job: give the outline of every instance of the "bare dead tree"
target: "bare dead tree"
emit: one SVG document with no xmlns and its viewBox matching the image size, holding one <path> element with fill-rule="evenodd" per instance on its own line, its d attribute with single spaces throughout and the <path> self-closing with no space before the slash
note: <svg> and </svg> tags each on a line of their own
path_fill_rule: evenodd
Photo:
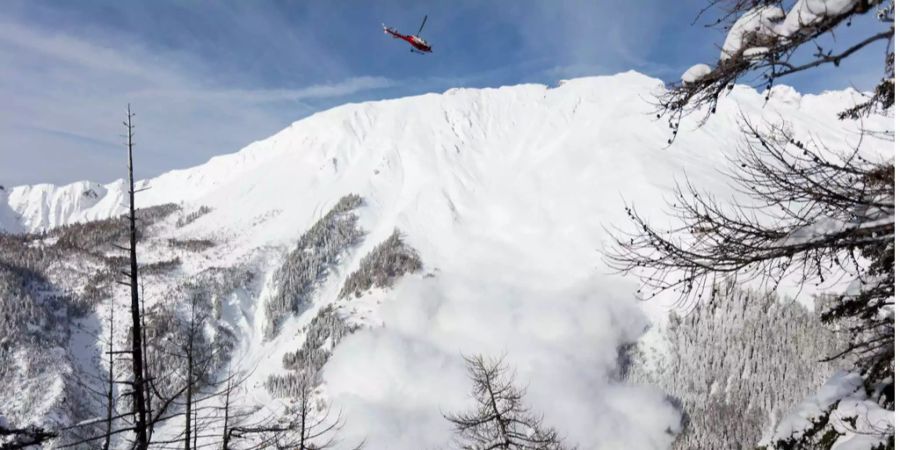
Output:
<svg viewBox="0 0 900 450">
<path fill-rule="evenodd" d="M 151 366 L 146 359 L 149 358 L 148 353 L 148 346 L 145 303 L 144 286 L 143 281 L 141 281 L 140 297 L 141 311 L 141 325 L 142 347 L 143 353 L 145 360 L 143 365 L 144 369 L 145 390 L 145 394 L 147 413 L 149 417 L 153 416 L 153 406 L 152 384 L 154 381 L 153 375 L 151 370 Z M 148 429 L 148 442 L 152 440 L 153 428 L 151 425 Z"/>
<path fill-rule="evenodd" d="M 561 450 L 567 448 L 556 430 L 543 425 L 541 417 L 530 412 L 524 405 L 525 390 L 514 385 L 512 372 L 502 359 L 490 359 L 479 355 L 465 358 L 472 384 L 472 396 L 478 405 L 471 411 L 452 414 L 445 414 L 445 418 L 452 423 L 458 436 L 457 441 L 461 448 L 467 450 L 486 450 L 491 449 L 514 450 Z"/>
<path fill-rule="evenodd" d="M 893 164 L 889 161 L 875 161 L 863 158 L 858 147 L 845 154 L 838 153 L 813 141 L 804 143 L 794 138 L 786 124 L 773 125 L 767 130 L 761 130 L 744 118 L 745 143 L 731 163 L 731 178 L 738 190 L 753 202 L 742 204 L 723 204 L 699 191 L 689 182 L 676 188 L 673 214 L 680 224 L 676 229 L 656 229 L 629 206 L 625 210 L 637 227 L 616 237 L 618 245 L 610 259 L 619 271 L 640 271 L 649 291 L 642 294 L 653 296 L 664 290 L 678 289 L 684 297 L 692 297 L 711 285 L 709 278 L 731 274 L 744 274 L 769 278 L 776 282 L 793 273 L 798 273 L 801 283 L 816 279 L 822 284 L 831 273 L 850 273 L 862 276 L 859 254 L 853 252 L 865 246 L 893 244 L 893 217 L 894 206 Z M 818 234 L 815 228 L 831 227 Z"/>
<path fill-rule="evenodd" d="M 194 414 L 193 421 L 193 434 L 192 432 L 193 440 L 193 448 L 195 449 L 199 448 L 198 445 L 198 441 L 200 434 L 200 421 L 198 416 L 199 412 L 195 409 L 193 413 Z"/>
<path fill-rule="evenodd" d="M 185 435 L 178 440 L 188 449 L 199 437 L 193 430 L 202 428 L 198 420 L 191 420 L 199 414 L 193 407 L 196 401 L 208 400 L 209 396 L 199 391 L 200 373 L 207 373 L 214 359 L 222 357 L 218 352 L 203 348 L 204 354 L 198 356 L 199 349 L 194 348 L 195 340 L 202 335 L 202 327 L 208 317 L 208 310 L 201 314 L 196 308 L 196 299 L 192 299 L 188 330 L 183 339 L 175 346 L 177 355 L 187 357 L 188 376 L 182 386 L 171 389 L 160 388 L 162 383 L 180 375 L 178 367 L 171 367 L 151 377 L 150 354 L 161 354 L 169 350 L 160 345 L 151 345 L 148 339 L 143 287 L 140 283 L 137 259 L 138 217 L 134 202 L 135 194 L 142 191 L 135 188 L 133 167 L 134 128 L 133 115 L 129 104 L 125 121 L 129 178 L 129 211 L 127 215 L 129 246 L 111 245 L 128 253 L 129 270 L 120 271 L 128 280 L 116 280 L 120 284 L 128 286 L 131 294 L 131 340 L 128 350 L 115 350 L 115 334 L 114 305 L 111 300 L 107 348 L 108 364 L 107 377 L 101 381 L 107 386 L 105 391 L 106 417 L 88 420 L 50 432 L 41 431 L 38 437 L 65 435 L 67 440 L 59 444 L 58 448 L 69 448 L 85 446 L 107 449 L 111 448 L 114 436 L 126 434 L 125 440 L 133 449 L 145 449 L 167 443 L 154 441 L 152 430 L 163 423 L 180 416 L 186 420 Z M 130 379 L 115 379 L 115 365 L 121 359 L 131 364 Z M 123 397 L 129 397 L 129 412 L 117 413 L 115 404 Z M 83 380 L 75 380 L 84 388 L 96 395 L 101 396 L 99 391 Z M 128 386 L 128 390 L 115 395 L 117 384 Z M 157 400 L 157 409 L 149 409 L 153 398 Z M 98 426 L 105 422 L 105 427 L 101 432 Z M 201 397 L 195 398 L 195 392 L 200 392 Z M 19 434 L 27 430 L 14 430 Z M 186 396 L 187 402 L 179 401 Z"/>
<path fill-rule="evenodd" d="M 223 428 L 222 439 L 222 450 L 229 450 L 229 442 L 231 438 L 229 431 L 234 419 L 232 414 L 233 400 L 233 391 L 235 387 L 234 381 L 230 379 L 232 375 L 229 369 L 229 379 L 227 382 L 224 394 L 223 414 L 224 416 L 222 430 Z"/>
<path fill-rule="evenodd" d="M 134 196 L 136 192 L 134 183 L 133 160 L 134 132 L 133 115 L 129 104 L 127 108 L 127 118 L 125 122 L 128 149 L 129 207 L 128 221 L 129 225 L 129 245 L 130 269 L 128 273 L 131 296 L 131 314 L 132 330 L 131 348 L 132 370 L 131 394 L 133 399 L 133 411 L 135 415 L 135 424 L 134 428 L 136 440 L 135 445 L 136 450 L 144 450 L 148 449 L 149 439 L 145 392 L 144 343 L 144 336 L 142 332 L 142 310 L 138 291 L 139 287 L 137 253 L 137 234 Z"/>
<path fill-rule="evenodd" d="M 115 408 L 114 390 L 115 384 L 114 368 L 115 364 L 114 355 L 114 298 L 110 297 L 109 309 L 108 357 L 108 380 L 107 393 L 106 400 L 107 406 L 106 431 L 102 449 L 109 450 L 112 437 L 113 423 L 113 419 Z"/>
<path fill-rule="evenodd" d="M 151 393 L 147 400 L 153 399 L 156 406 L 152 414 L 148 415 L 148 427 L 151 432 L 150 445 L 155 446 L 179 443 L 183 448 L 190 449 L 197 437 L 193 430 L 203 428 L 195 419 L 198 413 L 198 402 L 206 402 L 221 393 L 215 392 L 219 385 L 210 378 L 216 367 L 216 363 L 223 357 L 219 348 L 210 345 L 203 336 L 203 328 L 208 325 L 209 311 L 200 305 L 199 295 L 190 295 L 187 311 L 183 314 L 179 314 L 177 303 L 159 304 L 147 314 L 148 321 L 144 331 L 153 342 L 148 347 L 146 370 L 153 370 L 158 374 L 146 381 Z M 164 422 L 177 417 L 183 419 L 183 426 L 175 441 L 170 436 L 161 440 L 152 438 L 152 431 Z"/>
<path fill-rule="evenodd" d="M 221 409 L 224 416 L 222 427 L 221 450 L 234 450 L 240 448 L 245 450 L 271 448 L 274 444 L 275 433 L 282 433 L 287 431 L 285 427 L 277 423 L 277 415 L 261 412 L 262 408 L 258 407 L 240 407 L 234 403 L 234 396 L 237 391 L 238 384 L 229 384 L 226 390 L 226 399 Z M 262 418 L 254 417 L 261 414 Z"/>
<path fill-rule="evenodd" d="M 187 362 L 187 370 L 186 374 L 187 378 L 186 387 L 185 414 L 184 442 L 185 446 L 185 450 L 190 450 L 191 436 L 191 425 L 193 400 L 192 397 L 197 379 L 195 375 L 194 358 L 194 344 L 198 328 L 196 301 L 197 295 L 191 297 L 190 317 L 188 326 L 189 326 L 185 351 Z"/>
<path fill-rule="evenodd" d="M 64 446 L 73 442 L 80 442 L 85 443 L 89 440 L 102 441 L 96 444 L 103 450 L 108 450 L 113 447 L 112 441 L 115 434 L 115 428 L 119 418 L 116 408 L 118 399 L 116 385 L 128 382 L 116 379 L 115 375 L 117 360 L 125 353 L 131 352 L 116 351 L 114 336 L 115 326 L 114 307 L 115 301 L 114 297 L 110 297 L 108 314 L 106 320 L 108 327 L 104 343 L 107 367 L 104 373 L 99 366 L 97 374 L 82 373 L 71 381 L 77 384 L 83 393 L 97 399 L 98 406 L 106 409 L 105 417 L 99 417 L 81 422 L 59 430 L 62 438 L 56 445 Z M 97 335 L 98 342 L 104 340 L 101 336 Z"/>
<path fill-rule="evenodd" d="M 103 439 L 102 448 L 108 448 L 113 436 L 124 433 L 134 433 L 133 448 L 143 450 L 148 448 L 152 431 L 152 417 L 147 410 L 147 394 L 149 388 L 145 363 L 146 351 L 146 336 L 143 330 L 143 307 L 142 296 L 139 292 L 139 281 L 137 255 L 137 242 L 138 236 L 135 194 L 140 191 L 135 190 L 133 163 L 134 135 L 134 115 L 129 104 L 126 110 L 126 119 L 123 123 L 128 154 L 128 212 L 127 216 L 129 243 L 127 247 L 113 244 L 114 247 L 128 252 L 129 269 L 121 271 L 128 281 L 117 280 L 118 283 L 129 287 L 131 298 L 130 306 L 131 320 L 131 341 L 129 350 L 114 350 L 113 333 L 113 308 L 111 302 L 110 319 L 110 332 L 108 346 L 108 388 L 106 394 L 107 407 L 106 428 L 102 434 L 92 434 L 86 437 L 80 436 L 72 442 L 66 443 L 59 448 L 66 448 L 89 444 L 93 445 Z M 115 399 L 112 393 L 114 384 L 123 384 L 131 387 L 124 395 L 130 397 L 130 412 L 126 414 L 114 414 Z M 114 379 L 115 355 L 127 355 L 131 363 L 131 379 L 123 381 Z M 60 430 L 61 432 L 78 433 L 84 429 L 95 425 L 94 421 L 87 421 Z M 124 421 L 126 426 L 114 430 L 113 423 L 120 420 Z"/>
<path fill-rule="evenodd" d="M 302 376 L 298 393 L 293 404 L 286 406 L 283 413 L 267 415 L 250 424 L 245 423 L 247 418 L 259 410 L 249 414 L 243 413 L 244 418 L 234 420 L 226 407 L 226 417 L 231 418 L 224 430 L 223 450 L 230 450 L 236 441 L 244 441 L 249 443 L 249 447 L 243 447 L 251 450 L 267 448 L 305 450 L 322 450 L 335 447 L 340 443 L 339 434 L 345 423 L 340 413 L 333 414 L 328 404 L 315 393 L 316 380 L 315 375 Z M 364 448 L 365 442 L 361 442 L 352 448 L 358 450 Z"/>
<path fill-rule="evenodd" d="M 182 337 L 182 342 L 176 343 L 180 354 L 185 361 L 184 417 L 185 421 L 183 436 L 185 450 L 190 450 L 192 439 L 196 443 L 198 426 L 197 417 L 198 411 L 195 407 L 197 399 L 194 394 L 200 394 L 202 400 L 223 395 L 221 391 L 209 396 L 203 396 L 203 387 L 209 387 L 214 388 L 222 383 L 216 383 L 209 379 L 209 373 L 215 370 L 215 363 L 221 356 L 218 348 L 211 348 L 203 341 L 203 329 L 210 318 L 209 311 L 199 306 L 200 296 L 195 294 L 191 296 L 188 317 L 185 324 L 186 329 Z M 224 395 L 231 395 L 227 389 Z M 233 381 L 227 378 L 226 384 Z"/>
<path fill-rule="evenodd" d="M 135 188 L 133 155 L 135 130 L 133 120 L 135 115 L 128 104 L 126 120 L 122 123 L 125 127 L 128 156 L 128 212 L 127 217 L 129 242 L 127 247 L 113 246 L 128 251 L 129 269 L 121 273 L 127 277 L 127 281 L 119 281 L 119 283 L 128 286 L 130 291 L 131 338 L 130 349 L 126 351 L 113 351 L 112 346 L 112 317 L 111 315 L 109 352 L 112 363 L 112 354 L 126 354 L 131 360 L 131 380 L 115 382 L 128 385 L 131 389 L 126 393 L 131 399 L 132 417 L 117 417 L 107 413 L 109 423 L 103 441 L 108 442 L 113 435 L 130 431 L 134 433 L 133 449 L 146 450 L 150 445 L 154 426 L 160 422 L 172 418 L 166 408 L 155 413 L 150 410 L 154 379 L 150 375 L 147 359 L 148 344 L 145 329 L 145 316 L 143 296 L 143 286 L 140 282 L 137 257 L 138 221 L 135 204 L 135 194 L 141 191 Z M 112 430 L 111 421 L 125 418 L 128 426 L 116 430 Z M 97 435 L 77 441 L 76 444 L 98 441 Z M 161 398 L 162 403 L 169 407 L 174 401 L 175 397 Z M 109 369 L 112 380 L 113 364 Z"/>
<path fill-rule="evenodd" d="M 884 76 L 874 89 L 873 95 L 867 100 L 845 111 L 841 117 L 854 118 L 893 107 L 894 97 L 894 0 L 856 0 L 852 6 L 846 9 L 806 19 L 788 33 L 774 31 L 764 24 L 744 31 L 740 47 L 717 61 L 706 74 L 685 82 L 671 83 L 668 90 L 657 98 L 657 117 L 666 118 L 673 133 L 670 143 L 675 139 L 683 116 L 694 111 L 704 114 L 704 120 L 716 111 L 718 100 L 729 92 L 740 80 L 750 81 L 758 87 L 771 88 L 776 80 L 789 75 L 828 65 L 836 66 L 863 49 L 878 43 L 885 43 Z M 777 0 L 708 0 L 708 4 L 697 17 L 713 13 L 716 19 L 706 26 L 729 29 L 753 15 L 761 17 L 768 14 L 772 21 L 784 20 L 786 6 L 801 7 L 806 2 Z M 852 24 L 854 20 L 866 20 L 868 16 L 877 23 L 880 30 L 857 37 L 855 41 L 842 47 L 826 44 L 820 38 L 830 36 L 837 27 Z M 797 63 L 798 50 L 814 47 L 812 59 Z"/>
<path fill-rule="evenodd" d="M 221 450 L 236 450 L 236 442 L 241 442 L 240 449 L 245 450 L 269 448 L 275 445 L 273 433 L 285 431 L 285 427 L 278 423 L 277 415 L 268 412 L 260 405 L 239 405 L 239 396 L 243 390 L 243 385 L 250 376 L 250 374 L 233 373 L 230 369 L 224 382 L 224 388 L 218 395 L 223 400 L 221 405 L 212 407 L 216 415 L 221 415 Z"/>
<path fill-rule="evenodd" d="M 280 438 L 276 437 L 277 448 L 299 448 L 299 450 L 328 449 L 336 445 L 336 434 L 342 428 L 344 423 L 339 412 L 334 418 L 329 407 L 323 402 L 316 402 L 313 390 L 316 381 L 311 377 L 303 377 L 304 379 L 295 406 L 288 409 L 290 420 L 288 424 L 289 432 L 283 434 Z"/>
</svg>

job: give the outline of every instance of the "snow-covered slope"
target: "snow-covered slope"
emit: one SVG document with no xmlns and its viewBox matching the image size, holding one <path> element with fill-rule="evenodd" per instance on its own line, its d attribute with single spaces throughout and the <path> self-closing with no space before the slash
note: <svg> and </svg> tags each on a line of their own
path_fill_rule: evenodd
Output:
<svg viewBox="0 0 900 450">
<path fill-rule="evenodd" d="M 59 187 L 48 184 L 41 184 L 30 186 L 22 186 L 12 189 L 7 200 L 9 206 L 20 218 L 8 226 L 8 230 L 19 230 L 32 231 L 43 230 L 78 221 L 84 221 L 108 218 L 123 211 L 122 206 L 124 186 L 123 182 L 116 182 L 105 186 L 97 183 L 82 181 Z"/>
<path fill-rule="evenodd" d="M 336 303 L 341 281 L 367 252 L 397 229 L 420 256 L 429 277 L 409 277 L 392 291 L 376 291 L 342 303 L 351 320 L 371 326 L 344 339 L 323 371 L 327 394 L 345 412 L 348 436 L 367 438 L 371 448 L 417 449 L 444 446 L 450 433 L 440 413 L 465 407 L 468 389 L 460 353 L 506 354 L 529 389 L 529 398 L 565 435 L 585 448 L 665 448 L 679 424 L 678 415 L 657 389 L 624 385 L 614 379 L 619 347 L 640 337 L 646 323 L 642 311 L 658 317 L 667 305 L 635 305 L 631 283 L 608 275 L 600 251 L 608 240 L 605 230 L 624 224 L 624 202 L 635 203 L 649 217 L 664 221 L 665 196 L 676 179 L 686 176 L 702 189 L 728 193 L 722 171 L 726 157 L 742 139 L 737 120 L 740 113 L 792 121 L 798 136 L 811 136 L 842 149 L 856 124 L 838 121 L 836 116 L 857 94 L 847 91 L 805 97 L 786 87 L 776 87 L 769 101 L 750 88 L 737 86 L 702 129 L 686 119 L 675 145 L 664 147 L 671 131 L 653 116 L 652 97 L 663 83 L 632 71 L 618 75 L 568 80 L 555 87 L 524 85 L 491 89 L 454 89 L 444 93 L 343 106 L 308 117 L 271 137 L 197 167 L 170 172 L 140 183 L 139 206 L 178 203 L 188 212 L 204 206 L 212 209 L 184 226 L 171 226 L 164 232 L 168 238 L 210 238 L 221 244 L 201 262 L 186 261 L 183 276 L 211 267 L 253 263 L 261 279 L 269 280 L 279 257 L 342 197 L 353 192 L 364 199 L 358 220 L 367 237 L 317 290 L 314 308 L 287 324 L 273 340 L 263 339 L 262 305 L 273 293 L 265 286 L 256 298 L 243 299 L 230 317 L 241 331 L 242 368 L 255 368 L 254 383 L 280 371 L 281 356 L 297 347 L 301 329 L 323 305 Z M 66 224 L 109 217 L 123 213 L 124 184 L 81 183 L 60 187 L 45 185 L 12 187 L 0 192 L 0 226 L 7 231 L 40 231 Z M 890 142 L 869 149 L 890 155 Z"/>
<path fill-rule="evenodd" d="M 723 152 L 739 139 L 734 119 L 739 107 L 750 114 L 764 109 L 762 95 L 739 85 L 707 127 L 681 135 L 673 147 L 663 149 L 669 131 L 663 121 L 653 120 L 652 94 L 662 83 L 633 71 L 617 75 L 561 81 L 560 86 L 523 85 L 493 89 L 452 89 L 444 93 L 342 106 L 301 120 L 270 138 L 251 144 L 237 153 L 216 157 L 201 166 L 173 171 L 139 184 L 153 187 L 138 197 L 139 207 L 170 202 L 198 202 L 215 207 L 225 205 L 238 214 L 233 221 L 273 209 L 289 212 L 308 209 L 310 197 L 320 206 L 330 203 L 335 195 L 323 197 L 323 191 L 359 191 L 378 195 L 415 191 L 420 187 L 432 187 L 453 197 L 465 191 L 481 193 L 481 189 L 504 185 L 512 190 L 545 182 L 561 192 L 573 186 L 610 188 L 625 193 L 634 188 L 655 197 L 655 188 L 668 186 L 679 170 L 702 174 L 722 160 Z M 118 181 L 105 185 L 85 181 L 63 186 L 45 185 L 6 187 L 0 226 L 7 231 L 39 231 L 69 223 L 100 219 L 123 213 L 124 183 Z M 828 143 L 830 137 L 842 144 L 847 132 L 854 130 L 856 123 L 827 120 L 859 94 L 848 91 L 803 96 L 787 86 L 777 86 L 765 111 L 771 118 L 780 115 L 808 126 Z M 395 199 L 397 203 L 409 202 L 408 195 Z"/>
</svg>

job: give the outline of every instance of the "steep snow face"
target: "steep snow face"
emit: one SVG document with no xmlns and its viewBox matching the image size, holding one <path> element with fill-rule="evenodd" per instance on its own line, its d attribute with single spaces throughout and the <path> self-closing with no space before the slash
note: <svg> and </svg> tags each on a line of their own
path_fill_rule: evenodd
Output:
<svg viewBox="0 0 900 450">
<path fill-rule="evenodd" d="M 11 207 L 9 199 L 9 188 L 0 185 L 0 230 L 11 232 L 19 232 L 24 231 L 23 228 L 19 222 L 19 216 L 13 208 Z"/>
<path fill-rule="evenodd" d="M 856 127 L 835 117 L 857 94 L 845 91 L 805 97 L 781 88 L 765 104 L 763 96 L 748 87 L 736 87 L 702 129 L 689 117 L 674 145 L 663 148 L 672 131 L 653 117 L 652 96 L 663 84 L 633 71 L 613 76 L 569 80 L 554 88 L 532 84 L 494 89 L 454 89 L 441 94 L 342 106 L 301 120 L 272 137 L 190 169 L 176 171 L 139 183 L 138 206 L 181 202 L 186 212 L 208 205 L 211 211 L 169 231 L 174 238 L 213 238 L 222 243 L 208 263 L 226 267 L 253 258 L 256 250 L 293 248 L 301 234 L 348 193 L 363 197 L 358 224 L 367 233 L 363 242 L 316 292 L 315 308 L 337 302 L 341 277 L 356 269 L 362 256 L 398 229 L 408 244 L 418 252 L 428 277 L 407 277 L 393 290 L 340 301 L 352 321 L 372 326 L 343 339 L 324 368 L 325 391 L 347 420 L 347 444 L 365 438 L 372 448 L 418 449 L 446 447 L 451 431 L 440 413 L 466 409 L 469 390 L 460 353 L 505 354 L 529 392 L 527 400 L 576 445 L 586 448 L 665 449 L 680 419 L 659 390 L 625 385 L 615 379 L 619 346 L 637 340 L 647 323 L 643 313 L 656 317 L 666 310 L 649 303 L 642 311 L 634 302 L 632 284 L 607 276 L 600 249 L 609 243 L 605 230 L 625 225 L 624 202 L 635 203 L 648 218 L 664 223 L 665 196 L 676 179 L 686 176 L 701 189 L 721 193 L 730 192 L 721 173 L 726 156 L 743 140 L 737 124 L 739 114 L 793 122 L 797 136 L 812 136 L 840 150 Z M 100 186 L 82 183 L 63 187 L 13 187 L 0 210 L 3 228 L 36 230 L 123 213 L 123 183 Z M 264 288 L 261 297 L 239 304 L 250 319 L 240 325 L 240 369 L 256 369 L 254 384 L 281 370 L 281 355 L 297 349 L 302 319 L 288 319 L 278 337 L 262 340 L 262 306 L 272 293 Z M 891 155 L 891 143 L 873 142 L 869 151 Z M 278 264 L 260 264 L 264 280 Z"/>
<path fill-rule="evenodd" d="M 789 88 L 775 87 L 770 104 L 764 107 L 761 95 L 740 86 L 723 103 L 719 114 L 697 133 L 683 133 L 672 147 L 662 149 L 669 131 L 663 122 L 652 120 L 651 96 L 663 83 L 632 71 L 618 75 L 562 81 L 557 89 L 535 84 L 491 89 L 452 89 L 441 95 L 431 94 L 403 99 L 347 105 L 313 115 L 267 139 L 252 144 L 234 154 L 217 157 L 198 167 L 170 172 L 137 185 L 152 188 L 138 195 L 138 207 L 171 202 L 201 203 L 231 211 L 213 216 L 218 224 L 240 228 L 257 215 L 274 212 L 310 217 L 348 190 L 390 199 L 396 208 L 410 207 L 413 196 L 421 201 L 430 194 L 444 199 L 431 205 L 432 211 L 452 214 L 457 202 L 491 193 L 516 197 L 536 195 L 527 211 L 537 213 L 539 201 L 561 193 L 573 200 L 556 205 L 563 208 L 597 203 L 598 195 L 576 194 L 573 188 L 600 189 L 608 193 L 634 193 L 652 200 L 682 169 L 710 180 L 709 169 L 718 167 L 725 150 L 739 139 L 734 118 L 739 106 L 747 113 L 761 112 L 812 125 L 811 131 L 835 139 L 854 129 L 854 123 L 827 120 L 859 94 L 848 91 L 801 97 Z M 104 185 L 84 181 L 64 186 L 43 185 L 8 187 L 1 194 L 0 228 L 10 231 L 38 231 L 73 222 L 106 218 L 124 212 L 125 184 L 119 181 Z M 603 213 L 621 210 L 619 201 L 603 202 Z M 293 228 L 265 238 L 276 242 L 293 233 Z"/>
<path fill-rule="evenodd" d="M 59 187 L 48 184 L 14 187 L 7 197 L 8 207 L 20 216 L 18 223 L 7 224 L 11 217 L 0 217 L 0 224 L 11 230 L 21 229 L 31 231 L 43 230 L 72 222 L 77 217 L 80 221 L 108 218 L 121 210 L 123 183 L 117 182 L 106 186 L 88 181 L 82 181 Z"/>
</svg>

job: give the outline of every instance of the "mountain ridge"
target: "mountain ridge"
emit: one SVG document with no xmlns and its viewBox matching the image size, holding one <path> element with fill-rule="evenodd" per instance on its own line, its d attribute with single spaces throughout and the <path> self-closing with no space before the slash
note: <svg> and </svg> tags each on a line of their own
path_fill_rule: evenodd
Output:
<svg viewBox="0 0 900 450">
<path fill-rule="evenodd" d="M 0 229 L 10 232 L 43 231 L 62 225 L 81 221 L 103 219 L 126 212 L 120 201 L 124 196 L 124 181 L 120 179 L 105 184 L 84 180 L 62 185 L 43 183 L 30 185 L 6 186 L 5 191 L 0 191 Z M 290 138 L 291 131 L 312 123 L 336 119 L 345 123 L 364 111 L 381 108 L 400 102 L 419 102 L 430 99 L 445 99 L 461 95 L 477 96 L 501 94 L 505 92 L 530 90 L 547 93 L 581 87 L 596 88 L 606 80 L 626 80 L 643 85 L 646 91 L 643 100 L 647 100 L 652 90 L 662 88 L 662 81 L 648 77 L 635 71 L 628 71 L 616 75 L 588 77 L 563 80 L 555 87 L 538 84 L 523 84 L 490 88 L 453 88 L 441 93 L 429 93 L 413 96 L 347 104 L 316 113 L 295 122 L 270 137 L 253 142 L 235 152 L 218 155 L 199 165 L 169 171 L 152 178 L 139 181 L 139 185 L 148 186 L 154 181 L 161 181 L 185 176 L 187 182 L 196 177 L 204 178 L 203 172 L 221 172 L 222 166 L 234 166 L 252 164 L 254 160 L 267 158 L 266 151 L 271 151 L 279 141 Z M 840 91 L 828 91 L 818 94 L 800 94 L 787 85 L 773 87 L 770 102 L 784 101 L 799 107 L 802 100 L 833 103 L 836 97 L 840 103 L 863 95 L 851 89 Z M 151 196 L 152 200 L 144 202 L 143 195 L 138 197 L 139 206 L 148 206 L 163 203 L 160 196 Z M 189 191 L 180 193 L 181 200 L 189 200 L 199 195 Z M 746 86 L 735 86 L 737 91 L 754 90 Z M 140 149 L 137 149 L 137 163 L 140 164 Z M 350 129 L 356 134 L 361 130 Z M 203 183 L 194 183 L 199 187 Z"/>
</svg>

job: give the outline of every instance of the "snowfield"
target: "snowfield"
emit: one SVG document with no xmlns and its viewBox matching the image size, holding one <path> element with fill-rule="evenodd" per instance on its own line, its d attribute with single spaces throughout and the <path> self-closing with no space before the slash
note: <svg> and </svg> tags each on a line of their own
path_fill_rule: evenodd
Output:
<svg viewBox="0 0 900 450">
<path fill-rule="evenodd" d="M 787 86 L 775 88 L 767 104 L 762 93 L 738 85 L 702 128 L 689 116 L 673 146 L 664 147 L 671 133 L 664 120 L 655 120 L 652 99 L 663 83 L 633 71 L 616 75 L 566 80 L 557 87 L 523 85 L 490 89 L 453 89 L 444 93 L 341 106 L 303 119 L 271 137 L 189 169 L 173 171 L 139 183 L 138 207 L 178 203 L 186 213 L 207 205 L 211 211 L 178 228 L 170 221 L 162 225 L 167 238 L 214 239 L 219 245 L 195 259 L 185 258 L 182 274 L 187 277 L 213 266 L 251 266 L 262 284 L 257 297 L 232 297 L 225 315 L 239 335 L 232 366 L 253 371 L 249 396 L 276 411 L 281 400 L 270 397 L 261 384 L 269 375 L 283 372 L 281 357 L 303 342 L 302 327 L 325 305 L 334 304 L 350 322 L 366 325 L 339 343 L 323 371 L 323 392 L 345 417 L 344 442 L 349 446 L 365 437 L 369 448 L 407 450 L 447 447 L 452 435 L 442 415 L 470 404 L 462 354 L 505 355 L 528 390 L 527 400 L 572 443 L 586 449 L 666 449 L 681 425 L 679 414 L 658 388 L 625 384 L 618 376 L 620 347 L 638 340 L 651 324 L 661 322 L 672 305 L 668 298 L 642 303 L 635 300 L 636 281 L 609 273 L 601 251 L 610 242 L 606 230 L 627 226 L 624 204 L 632 203 L 653 222 L 670 223 L 664 211 L 673 182 L 687 177 L 704 190 L 727 195 L 726 158 L 743 139 L 737 122 L 740 114 L 792 122 L 798 138 L 815 138 L 835 149 L 846 149 L 858 124 L 839 121 L 836 114 L 861 95 L 850 90 L 803 96 Z M 284 323 L 278 336 L 265 340 L 263 306 L 273 293 L 267 281 L 299 237 L 343 196 L 358 193 L 365 203 L 357 212 L 365 236 L 317 290 L 312 306 Z M 85 181 L 61 187 L 46 185 L 8 187 L 0 193 L 0 229 L 12 232 L 46 230 L 66 224 L 111 217 L 125 212 L 123 182 L 102 185 Z M 420 256 L 425 270 L 403 278 L 393 289 L 376 289 L 358 298 L 337 299 L 344 278 L 358 267 L 360 259 L 397 229 Z M 867 151 L 892 157 L 893 143 L 869 139 Z M 881 128 L 891 128 L 890 119 L 871 118 Z M 149 247 L 142 258 L 162 258 Z M 136 148 L 135 165 L 141 165 L 140 147 Z M 115 299 L 126 305 L 124 289 Z"/>
</svg>

